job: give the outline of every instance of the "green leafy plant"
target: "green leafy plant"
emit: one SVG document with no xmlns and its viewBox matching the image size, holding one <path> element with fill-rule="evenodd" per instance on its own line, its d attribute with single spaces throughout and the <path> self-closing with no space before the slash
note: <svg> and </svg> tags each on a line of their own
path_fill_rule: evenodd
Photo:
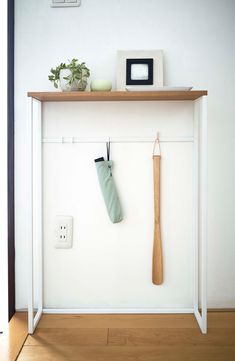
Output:
<svg viewBox="0 0 235 361">
<path fill-rule="evenodd" d="M 90 76 L 90 71 L 86 66 L 85 61 L 80 64 L 78 63 L 78 59 L 73 58 L 67 65 L 66 63 L 62 63 L 58 66 L 55 68 L 51 68 L 51 75 L 48 76 L 48 79 L 53 82 L 55 88 L 58 88 L 58 84 L 60 79 L 60 71 L 63 69 L 69 69 L 71 73 L 67 76 L 63 77 L 63 79 L 67 80 L 69 85 L 71 85 L 76 81 L 80 81 L 81 83 L 85 83 L 87 78 Z"/>
</svg>

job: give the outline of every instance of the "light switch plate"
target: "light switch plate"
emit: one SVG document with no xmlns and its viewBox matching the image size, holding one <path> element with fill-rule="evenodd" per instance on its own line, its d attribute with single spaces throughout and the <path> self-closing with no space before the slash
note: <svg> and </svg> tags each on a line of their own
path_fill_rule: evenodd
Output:
<svg viewBox="0 0 235 361">
<path fill-rule="evenodd" d="M 79 7 L 81 4 L 81 0 L 51 0 L 51 5 L 49 6 L 54 7 Z"/>
<path fill-rule="evenodd" d="M 73 217 L 71 216 L 56 216 L 55 221 L 55 248 L 60 248 L 65 249 L 70 248 L 72 247 L 73 231 Z"/>
</svg>

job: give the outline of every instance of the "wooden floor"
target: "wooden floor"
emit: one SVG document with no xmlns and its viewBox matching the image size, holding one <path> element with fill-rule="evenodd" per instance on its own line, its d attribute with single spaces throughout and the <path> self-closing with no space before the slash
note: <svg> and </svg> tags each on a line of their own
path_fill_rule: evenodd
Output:
<svg viewBox="0 0 235 361">
<path fill-rule="evenodd" d="M 43 315 L 37 330 L 33 336 L 28 337 L 17 361 L 47 361 L 51 360 L 62 361 L 135 361 L 156 361 L 160 360 L 169 361 L 235 361 L 235 312 L 211 312 L 208 316 L 208 335 L 202 335 L 193 316 L 188 314 L 182 315 Z"/>
<path fill-rule="evenodd" d="M 27 320 L 27 313 L 15 313 L 10 322 L 6 330 L 4 330 L 3 334 L 0 334 L 0 361 L 15 361 L 27 337 L 28 332 L 27 327 L 28 329 Z"/>
</svg>

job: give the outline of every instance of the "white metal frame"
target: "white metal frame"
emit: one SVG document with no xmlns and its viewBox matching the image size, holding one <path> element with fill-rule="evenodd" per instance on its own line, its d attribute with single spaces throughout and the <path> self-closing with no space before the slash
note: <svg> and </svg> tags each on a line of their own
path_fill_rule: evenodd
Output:
<svg viewBox="0 0 235 361">
<path fill-rule="evenodd" d="M 29 265 L 28 280 L 29 284 L 28 293 L 28 331 L 31 335 L 33 333 L 41 317 L 43 310 L 43 248 L 42 225 L 42 149 L 41 145 L 42 131 L 42 111 L 41 113 L 42 106 L 41 102 L 31 98 L 30 101 L 30 118 L 28 130 L 29 142 L 29 148 L 28 152 L 29 160 L 29 187 L 28 192 L 29 196 L 28 209 L 28 219 L 29 255 L 28 259 Z M 34 289 L 34 274 L 35 268 L 37 271 L 37 311 L 34 317 L 35 310 L 34 307 L 35 302 L 34 298 L 35 294 Z M 37 263 L 34 262 L 35 248 L 37 251 Z"/>
<path fill-rule="evenodd" d="M 42 107 L 41 102 L 33 98 L 30 99 L 29 135 L 29 184 L 28 223 L 29 265 L 28 326 L 28 333 L 33 333 L 41 317 L 42 313 L 64 313 L 68 314 L 75 313 L 155 313 L 194 313 L 194 314 L 202 333 L 207 333 L 207 220 L 207 97 L 203 96 L 194 101 L 194 132 L 193 137 L 159 137 L 160 142 L 193 142 L 193 169 L 194 173 L 193 180 L 193 203 L 194 207 L 193 222 L 194 261 L 193 282 L 194 287 L 193 304 L 192 308 L 182 308 L 160 309 L 155 308 L 147 309 L 131 309 L 113 308 L 105 309 L 99 308 L 92 309 L 88 308 L 80 309 L 47 309 L 43 307 L 43 266 L 42 205 L 42 143 L 98 143 L 107 141 L 107 139 L 101 138 L 92 138 L 88 139 L 80 138 L 64 138 L 42 139 Z M 153 142 L 154 138 L 113 138 L 109 140 L 117 143 L 130 142 Z M 37 311 L 35 315 L 34 286 L 36 280 L 37 300 Z M 37 261 L 34 266 L 34 250 L 37 249 Z M 34 281 L 34 274 L 36 270 L 39 276 Z"/>
</svg>

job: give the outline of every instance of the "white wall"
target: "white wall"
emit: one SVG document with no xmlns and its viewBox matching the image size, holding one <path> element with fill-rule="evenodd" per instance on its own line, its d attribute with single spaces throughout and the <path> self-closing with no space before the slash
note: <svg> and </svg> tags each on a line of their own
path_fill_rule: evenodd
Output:
<svg viewBox="0 0 235 361">
<path fill-rule="evenodd" d="M 16 282 L 17 308 L 26 307 L 26 247 L 24 235 L 25 226 L 24 201 L 27 191 L 27 185 L 24 159 L 26 158 L 25 129 L 27 106 L 26 91 L 31 90 L 54 90 L 46 78 L 50 67 L 75 56 L 86 61 L 92 71 L 92 77 L 106 77 L 115 80 L 116 49 L 164 49 L 164 72 L 166 85 L 189 85 L 209 91 L 209 258 L 208 263 L 209 307 L 235 307 L 234 256 L 235 252 L 233 215 L 235 211 L 234 183 L 235 179 L 234 158 L 235 110 L 234 106 L 235 84 L 234 60 L 235 56 L 234 42 L 235 28 L 234 20 L 235 2 L 210 0 L 147 1 L 101 0 L 102 1 L 83 0 L 81 8 L 69 9 L 50 9 L 48 0 L 16 0 L 16 216 Z M 70 148 L 66 146 L 66 151 L 47 145 L 44 150 L 45 164 L 45 180 L 48 187 L 45 191 L 46 216 L 45 237 L 46 302 L 48 306 L 60 306 L 87 305 L 88 299 L 94 300 L 96 306 L 124 305 L 143 307 L 149 307 L 167 302 L 169 289 L 165 288 L 162 295 L 147 284 L 150 263 L 143 263 L 143 273 L 138 270 L 138 278 L 132 272 L 130 282 L 126 279 L 124 270 L 135 270 L 144 256 L 149 257 L 151 252 L 151 239 L 145 249 L 143 237 L 139 234 L 138 252 L 135 259 L 125 254 L 124 263 L 113 264 L 109 256 L 120 259 L 125 248 L 116 244 L 113 228 L 102 218 L 102 231 L 107 230 L 103 239 L 91 237 L 86 244 L 85 226 L 88 219 L 76 217 L 83 212 L 78 197 L 79 170 L 73 166 L 77 158 L 85 168 L 85 175 L 95 177 L 93 168 L 83 163 L 97 154 L 99 148 Z M 116 105 L 106 113 L 104 105 L 89 105 L 94 115 L 94 122 L 103 136 L 104 131 L 127 132 L 133 133 L 134 123 L 131 113 L 138 116 L 140 110 L 131 105 L 121 109 Z M 51 104 L 45 107 L 45 135 L 55 136 L 60 132 L 70 135 L 74 129 L 74 116 L 71 109 L 76 109 L 77 132 L 91 132 L 91 127 L 85 129 L 78 115 L 80 111 L 86 120 L 90 119 L 85 105 L 70 106 L 60 104 L 60 113 L 54 114 Z M 51 231 L 54 214 L 72 212 L 76 218 L 75 241 L 74 249 L 66 253 L 56 253 L 52 246 Z M 99 262 L 93 272 L 101 277 L 101 282 L 94 292 L 80 274 L 73 273 L 73 279 L 79 285 L 77 293 L 69 287 L 58 290 L 55 271 L 61 272 L 63 264 L 71 274 L 78 267 L 88 272 L 87 279 L 96 283 L 86 268 L 97 253 L 103 266 Z M 169 160 L 163 171 L 165 183 L 169 181 L 168 173 L 174 175 L 174 164 L 180 159 L 190 165 L 186 171 L 177 163 L 183 173 L 176 181 L 176 185 L 186 186 L 191 177 L 190 160 L 191 150 L 178 146 L 177 150 L 167 146 L 164 151 Z M 188 276 L 181 269 L 173 282 L 171 292 L 174 297 L 168 302 L 188 306 L 191 292 Z M 56 200 L 54 190 L 60 191 L 62 184 L 71 188 L 71 183 L 63 176 L 60 183 L 55 180 L 59 164 L 51 162 L 59 152 L 62 160 L 68 163 L 66 167 L 68 176 L 73 175 L 72 188 L 68 190 L 68 197 L 74 197 L 73 202 L 63 199 L 60 205 Z M 114 155 L 118 164 L 116 174 L 120 189 L 127 190 L 128 184 L 121 177 L 128 165 L 123 159 L 123 149 L 114 148 Z M 135 150 L 141 158 L 141 168 L 151 177 L 150 164 L 146 163 L 150 148 L 134 148 L 129 147 L 125 150 L 134 160 Z M 137 135 L 144 130 L 151 136 L 153 132 L 153 120 L 157 105 L 150 104 L 148 108 L 148 121 L 145 129 L 140 124 L 135 128 Z M 176 239 L 183 237 L 181 246 L 185 253 L 184 262 L 190 263 L 190 249 L 186 249 L 190 231 L 190 219 L 188 219 L 189 228 L 184 232 L 180 226 Z M 165 213 L 164 230 L 166 238 L 173 233 L 175 220 L 169 209 Z M 147 204 L 143 192 L 141 196 L 142 206 L 151 204 L 151 193 L 145 179 L 140 178 L 137 186 L 145 185 L 147 190 Z M 177 121 L 190 113 L 187 107 L 177 111 L 176 105 L 171 105 L 170 112 L 177 115 Z M 144 220 L 141 231 L 146 230 L 151 238 L 151 224 L 140 208 L 138 216 Z M 122 223 L 119 228 L 120 235 L 130 235 L 130 223 Z M 180 126 L 177 130 L 165 127 L 165 132 L 178 131 L 190 133 L 190 124 Z M 176 248 L 170 263 L 174 269 L 181 259 Z M 182 206 L 184 216 L 190 208 L 190 193 Z M 125 238 L 128 253 L 136 245 L 133 240 Z M 171 194 L 166 204 L 174 207 L 178 198 Z M 131 219 L 130 199 L 123 201 L 127 214 Z M 126 118 L 125 128 L 115 126 L 122 116 Z M 116 286 L 118 291 L 114 298 L 107 289 Z M 107 113 L 113 119 L 109 129 L 105 128 L 108 124 Z M 133 165 L 131 177 L 138 174 Z M 91 180 L 90 185 L 94 193 L 95 182 Z M 110 245 L 107 241 L 111 233 L 113 237 Z M 165 252 L 171 252 L 168 241 Z M 65 130 L 62 119 L 68 122 Z M 102 116 L 98 125 L 97 114 Z M 62 274 L 62 281 L 66 282 L 66 277 Z M 157 119 L 159 128 L 164 127 Z M 167 184 L 168 190 L 175 185 Z M 120 299 L 127 291 L 127 297 Z M 179 294 L 175 293 L 178 284 Z M 160 116 L 165 114 L 159 109 Z M 133 304 L 137 298 L 139 304 Z"/>
</svg>

